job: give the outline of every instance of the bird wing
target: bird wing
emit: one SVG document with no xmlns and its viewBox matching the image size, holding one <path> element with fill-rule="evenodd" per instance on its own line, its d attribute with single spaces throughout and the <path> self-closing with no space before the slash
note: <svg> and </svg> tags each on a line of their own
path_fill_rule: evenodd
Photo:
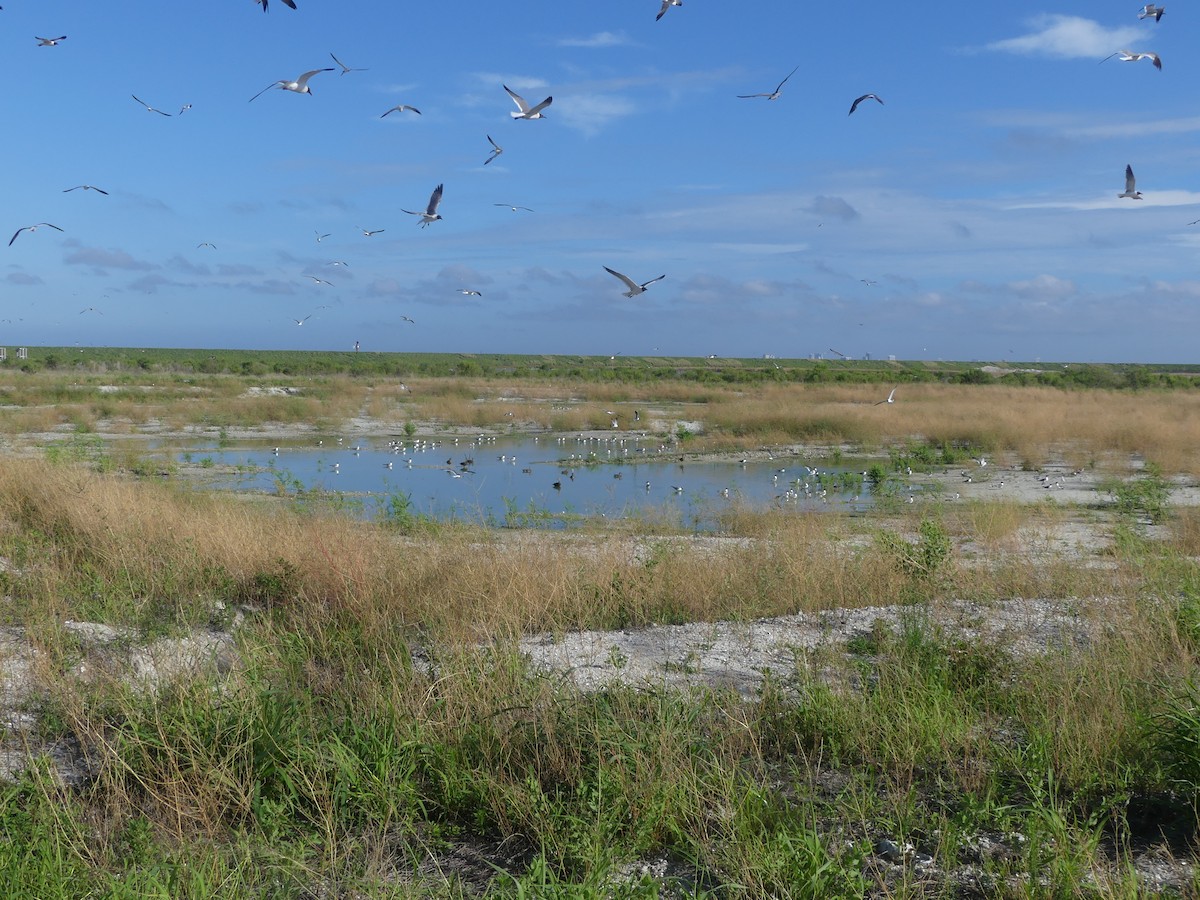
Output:
<svg viewBox="0 0 1200 900">
<path fill-rule="evenodd" d="M 528 111 L 531 117 L 550 105 L 553 101 L 553 97 L 551 95 Z"/>
<path fill-rule="evenodd" d="M 775 91 L 775 94 L 779 92 L 783 86 L 798 69 L 798 65 L 779 83 Z"/>
<path fill-rule="evenodd" d="M 501 85 L 523 114 L 527 114 L 530 110 L 528 103 L 518 94 L 514 92 L 505 85 Z"/>
<path fill-rule="evenodd" d="M 307 81 L 313 76 L 321 72 L 335 70 L 331 67 L 308 71 L 304 73 L 297 78 L 295 83 L 300 87 L 304 87 Z"/>
<path fill-rule="evenodd" d="M 860 104 L 865 97 L 860 97 L 854 100 L 848 114 L 849 115 L 853 114 Z"/>
<path fill-rule="evenodd" d="M 619 279 L 633 291 L 641 291 L 641 286 L 625 275 L 606 266 L 604 266 L 605 270 Z"/>
<path fill-rule="evenodd" d="M 285 82 L 281 81 L 275 81 L 259 92 L 251 98 L 248 102 L 252 102 L 255 98 L 256 99 L 268 90 L 285 84 Z"/>
<path fill-rule="evenodd" d="M 1125 188 L 1127 193 L 1134 193 L 1136 181 L 1131 165 L 1127 164 L 1125 178 Z"/>
<path fill-rule="evenodd" d="M 656 21 L 660 20 L 668 9 L 670 5 L 670 0 L 663 0 L 661 8 L 659 12 L 656 17 Z"/>
<path fill-rule="evenodd" d="M 42 222 L 44 223 L 40 223 L 35 227 L 40 227 L 44 226 L 46 227 L 50 227 L 61 232 L 65 231 L 57 226 L 50 223 Z"/>
<path fill-rule="evenodd" d="M 281 0 L 285 5 L 293 9 L 297 9 L 296 5 L 294 0 Z M 264 5 L 265 7 L 265 2 Z"/>
<path fill-rule="evenodd" d="M 662 280 L 666 277 L 665 274 L 657 277 L 646 282 L 641 284 L 640 287 L 644 290 L 647 286 L 656 282 Z"/>
<path fill-rule="evenodd" d="M 745 99 L 751 98 L 766 97 L 770 96 L 770 94 L 764 93 L 756 93 L 758 94 L 746 95 L 737 95 L 738 98 Z"/>
<path fill-rule="evenodd" d="M 351 69 L 343 63 L 331 52 L 330 55 L 331 57 L 337 65 L 342 68 L 343 74 Z"/>
<path fill-rule="evenodd" d="M 12 237 L 8 243 L 8 246 L 11 246 L 19 234 L 27 229 L 27 227 L 22 227 L 15 232 Z"/>
<path fill-rule="evenodd" d="M 497 153 L 502 152 L 502 148 L 487 134 L 487 139 Z"/>
<path fill-rule="evenodd" d="M 443 193 L 443 184 L 439 184 L 432 192 L 428 206 L 425 215 L 434 216 L 441 201 Z"/>
</svg>

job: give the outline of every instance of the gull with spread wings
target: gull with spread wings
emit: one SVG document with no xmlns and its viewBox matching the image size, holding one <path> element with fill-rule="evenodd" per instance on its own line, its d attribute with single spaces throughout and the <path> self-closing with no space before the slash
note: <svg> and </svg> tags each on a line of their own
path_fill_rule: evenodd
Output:
<svg viewBox="0 0 1200 900">
<path fill-rule="evenodd" d="M 736 95 L 741 99 L 757 98 L 761 97 L 771 101 L 778 99 L 781 94 L 782 88 L 799 67 L 797 66 L 779 83 L 774 91 L 769 93 L 758 93 L 750 95 Z"/>
<path fill-rule="evenodd" d="M 275 88 L 302 94 L 313 94 L 307 84 L 308 80 L 317 73 L 335 70 L 331 67 L 309 71 L 302 74 L 293 81 L 280 80 L 268 86 L 253 97 L 248 102 L 252 101 L 270 89 Z"/>
<path fill-rule="evenodd" d="M 531 107 L 524 98 L 510 89 L 505 85 L 501 85 L 517 106 L 519 111 L 510 113 L 513 119 L 525 119 L 529 120 L 545 118 L 541 111 L 553 102 L 553 97 L 549 96 L 536 106 Z"/>
<path fill-rule="evenodd" d="M 404 209 L 402 211 L 408 214 L 420 216 L 421 218 L 420 226 L 424 228 L 435 221 L 443 219 L 441 215 L 436 212 L 443 196 L 443 184 L 439 184 L 433 191 L 426 209 L 424 212 L 416 211 L 411 211 Z"/>
<path fill-rule="evenodd" d="M 631 298 L 645 292 L 648 286 L 665 278 L 665 274 L 640 284 L 634 281 L 627 276 L 604 265 L 605 270 L 623 282 L 630 289 L 622 294 L 626 297 Z"/>
</svg>

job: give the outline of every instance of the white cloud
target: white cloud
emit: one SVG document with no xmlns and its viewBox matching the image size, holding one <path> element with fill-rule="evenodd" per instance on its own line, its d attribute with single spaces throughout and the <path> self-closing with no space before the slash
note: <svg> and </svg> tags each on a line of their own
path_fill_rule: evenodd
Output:
<svg viewBox="0 0 1200 900">
<path fill-rule="evenodd" d="M 632 45 L 631 39 L 623 33 L 618 33 L 603 31 L 584 38 L 563 38 L 556 42 L 556 46 L 565 47 L 598 48 Z"/>
<path fill-rule="evenodd" d="M 636 108 L 633 103 L 623 98 L 606 94 L 573 94 L 552 109 L 559 113 L 566 125 L 590 136 L 597 133 L 610 123 L 633 113 Z"/>
<path fill-rule="evenodd" d="M 1026 21 L 1031 33 L 986 44 L 986 49 L 1030 56 L 1048 56 L 1067 58 L 1103 57 L 1136 40 L 1142 32 L 1133 25 L 1107 29 L 1098 22 L 1080 17 L 1057 14 L 1039 14 Z"/>
</svg>

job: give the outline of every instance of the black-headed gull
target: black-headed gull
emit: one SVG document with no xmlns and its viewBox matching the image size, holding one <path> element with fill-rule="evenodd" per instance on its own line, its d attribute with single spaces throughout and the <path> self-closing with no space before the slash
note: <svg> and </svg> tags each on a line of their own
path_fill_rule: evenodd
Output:
<svg viewBox="0 0 1200 900">
<path fill-rule="evenodd" d="M 308 80 L 316 74 L 326 71 L 333 71 L 332 67 L 308 71 L 302 74 L 292 81 L 281 80 L 269 85 L 253 97 L 248 102 L 252 101 L 270 89 L 275 88 L 302 94 L 313 94 L 307 84 Z"/>
<path fill-rule="evenodd" d="M 1150 59 L 1154 67 L 1161 71 L 1162 69 L 1162 63 L 1160 58 L 1156 53 L 1150 52 L 1133 52 L 1126 50 L 1119 50 L 1100 61 L 1102 63 L 1114 57 L 1118 57 L 1122 61 L 1138 61 L 1142 59 Z"/>
<path fill-rule="evenodd" d="M 637 283 L 625 275 L 604 265 L 605 270 L 622 281 L 629 289 L 623 296 L 631 298 L 645 292 L 648 286 L 665 278 L 665 274 L 659 276 L 644 283 Z"/>
<path fill-rule="evenodd" d="M 741 99 L 757 98 L 761 97 L 772 101 L 777 99 L 781 94 L 782 87 L 798 69 L 798 65 L 779 83 L 774 91 L 769 93 L 758 93 L 750 95 L 736 95 Z"/>
<path fill-rule="evenodd" d="M 529 120 L 545 118 L 541 111 L 552 103 L 554 97 L 550 96 L 532 108 L 521 96 L 510 89 L 505 85 L 501 85 L 517 106 L 519 111 L 510 113 L 513 119 L 525 119 Z"/>
<path fill-rule="evenodd" d="M 433 191 L 426 209 L 424 212 L 417 211 L 401 210 L 408 214 L 420 216 L 421 218 L 420 226 L 423 228 L 435 221 L 443 219 L 441 215 L 437 213 L 437 210 L 442 198 L 443 192 L 443 184 L 439 184 Z"/>
<path fill-rule="evenodd" d="M 656 17 L 656 21 L 660 20 L 671 6 L 681 7 L 683 5 L 682 0 L 662 0 L 662 5 Z"/>
<path fill-rule="evenodd" d="M 1138 15 L 1138 19 L 1154 18 L 1156 22 L 1160 20 L 1165 11 L 1165 7 L 1160 7 L 1153 4 L 1146 4 Z"/>
<path fill-rule="evenodd" d="M 421 116 L 421 111 L 415 107 L 403 104 L 399 104 L 399 105 L 392 107 L 380 116 L 381 118 L 386 116 L 393 112 L 411 111 Z"/>
<path fill-rule="evenodd" d="M 850 109 L 848 115 L 853 114 L 863 100 L 874 99 L 882 105 L 883 103 L 882 99 L 872 92 L 859 97 L 854 100 Z"/>
<path fill-rule="evenodd" d="M 489 157 L 485 160 L 484 165 L 487 165 L 497 157 L 503 153 L 503 148 L 498 145 L 489 135 L 486 135 L 487 139 L 493 148 Z"/>
<path fill-rule="evenodd" d="M 35 36 L 35 38 L 38 42 L 38 46 L 55 46 L 60 42 L 66 39 L 66 35 L 55 38 L 44 38 Z"/>
<path fill-rule="evenodd" d="M 331 52 L 330 56 L 341 70 L 341 75 L 345 75 L 349 72 L 356 71 L 367 71 L 367 68 L 352 68 L 347 66 L 343 63 Z"/>
<path fill-rule="evenodd" d="M 156 113 L 165 116 L 170 117 L 172 114 L 153 107 L 131 94 L 132 99 L 144 107 L 148 111 Z"/>
<path fill-rule="evenodd" d="M 21 232 L 28 231 L 32 232 L 41 227 L 50 227 L 63 233 L 64 229 L 50 223 L 44 222 L 20 228 L 16 231 L 10 240 L 8 245 L 11 246 Z"/>
<path fill-rule="evenodd" d="M 82 184 L 65 190 L 62 192 L 69 192 L 81 189 L 86 190 L 92 190 L 107 196 L 108 192 L 89 184 Z"/>
<path fill-rule="evenodd" d="M 1118 195 L 1118 198 L 1143 199 L 1142 192 L 1136 190 L 1136 180 L 1131 165 L 1127 164 L 1125 174 L 1125 191 Z"/>
</svg>

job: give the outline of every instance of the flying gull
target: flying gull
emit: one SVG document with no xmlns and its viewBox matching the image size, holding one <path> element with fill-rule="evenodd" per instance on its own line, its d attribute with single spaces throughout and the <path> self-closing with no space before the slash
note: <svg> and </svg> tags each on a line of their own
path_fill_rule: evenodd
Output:
<svg viewBox="0 0 1200 900">
<path fill-rule="evenodd" d="M 487 139 L 492 146 L 493 149 L 490 156 L 485 160 L 484 165 L 487 165 L 497 157 L 503 153 L 503 148 L 498 145 L 489 135 L 486 135 Z"/>
<path fill-rule="evenodd" d="M 131 94 L 131 97 L 148 111 L 157 113 L 164 116 L 170 117 L 172 114 L 153 107 Z"/>
<path fill-rule="evenodd" d="M 533 212 L 533 210 L 527 207 L 521 206 L 514 206 L 509 204 L 501 203 L 493 203 L 494 206 L 507 208 L 514 212 L 521 210 Z"/>
<path fill-rule="evenodd" d="M 882 105 L 884 101 L 874 93 L 869 93 L 861 96 L 854 100 L 850 109 L 848 115 L 853 114 L 861 102 L 868 99 L 874 99 Z"/>
<path fill-rule="evenodd" d="M 330 56 L 341 70 L 341 75 L 345 75 L 349 72 L 356 71 L 366 71 L 369 69 L 363 68 L 352 68 L 347 66 L 343 63 L 331 52 Z"/>
<path fill-rule="evenodd" d="M 1100 61 L 1101 63 L 1116 56 L 1122 61 L 1138 61 L 1142 59 L 1150 59 L 1156 69 L 1162 70 L 1162 65 L 1160 57 L 1156 53 L 1150 52 L 1133 52 L 1126 50 L 1119 50 Z"/>
<path fill-rule="evenodd" d="M 681 7 L 683 5 L 682 0 L 662 0 L 662 6 L 656 17 L 656 21 L 660 20 L 670 7 L 673 6 Z"/>
<path fill-rule="evenodd" d="M 481 297 L 482 293 L 476 290 L 466 289 L 458 289 L 459 293 L 470 296 L 476 296 Z"/>
<path fill-rule="evenodd" d="M 897 389 L 893 388 L 886 399 L 877 402 L 873 405 L 893 404 L 895 395 Z"/>
<path fill-rule="evenodd" d="M 443 193 L 443 185 L 439 184 L 433 191 L 425 212 L 401 210 L 408 214 L 421 216 L 420 226 L 423 228 L 435 221 L 443 219 L 441 215 L 437 213 L 437 209 L 441 201 Z"/>
<path fill-rule="evenodd" d="M 8 245 L 11 246 L 16 239 L 22 232 L 27 231 L 34 232 L 40 227 L 50 227 L 63 233 L 64 229 L 50 223 L 43 222 L 20 228 L 16 231 L 10 240 Z"/>
<path fill-rule="evenodd" d="M 539 104 L 531 108 L 524 99 L 506 86 L 502 86 L 520 110 L 509 114 L 515 119 L 525 119 L 529 120 L 545 118 L 541 111 L 552 103 L 553 97 L 549 96 Z"/>
<path fill-rule="evenodd" d="M 312 91 L 307 84 L 308 80 L 316 74 L 326 71 L 333 71 L 332 67 L 305 72 L 292 82 L 281 80 L 269 85 L 253 97 L 248 102 L 252 101 L 270 89 L 277 88 L 298 93 L 311 95 Z"/>
<path fill-rule="evenodd" d="M 202 242 L 197 245 L 197 249 L 207 247 L 216 250 L 216 246 L 210 242 Z"/>
<path fill-rule="evenodd" d="M 296 326 L 303 326 L 304 322 L 311 318 L 311 314 L 306 316 L 302 319 L 292 319 Z"/>
<path fill-rule="evenodd" d="M 264 12 L 268 12 L 268 0 L 252 0 L 256 3 L 260 3 Z M 293 9 L 297 8 L 294 0 L 281 0 L 284 4 Z"/>
<path fill-rule="evenodd" d="M 331 283 L 313 275 L 307 274 L 304 276 L 312 279 L 314 283 L 318 284 L 322 284 L 332 286 L 332 283 Z"/>
<path fill-rule="evenodd" d="M 798 65 L 779 83 L 774 91 L 769 93 L 758 93 L 750 95 L 736 95 L 741 99 L 757 98 L 761 97 L 772 101 L 777 99 L 781 94 L 782 87 L 798 69 Z"/>
<path fill-rule="evenodd" d="M 1153 4 L 1146 4 L 1138 15 L 1138 19 L 1154 18 L 1156 22 L 1160 20 L 1165 11 L 1165 7 L 1159 7 Z"/>
<path fill-rule="evenodd" d="M 631 298 L 645 292 L 649 285 L 665 278 L 665 274 L 641 284 L 635 282 L 627 276 L 604 265 L 605 270 L 622 281 L 629 289 L 623 296 Z"/>
<path fill-rule="evenodd" d="M 87 184 L 82 184 L 65 190 L 62 192 L 69 192 L 80 189 L 87 190 L 94 190 L 101 194 L 107 195 L 108 192 L 94 186 Z"/>
<path fill-rule="evenodd" d="M 35 39 L 39 42 L 37 46 L 55 46 L 60 42 L 66 39 L 66 35 L 55 38 L 44 38 L 35 36 Z"/>
<path fill-rule="evenodd" d="M 319 244 L 324 238 L 331 236 L 330 232 L 326 234 L 321 234 L 320 232 L 315 230 L 314 233 L 316 236 L 316 240 Z"/>
<path fill-rule="evenodd" d="M 363 235 L 369 237 L 382 232 L 386 230 L 384 229 L 370 230 L 364 229 L 363 230 L 360 225 L 360 230 L 362 231 Z"/>
<path fill-rule="evenodd" d="M 380 118 L 385 117 L 392 112 L 412 111 L 418 115 L 421 115 L 420 110 L 412 106 L 400 104 L 391 108 L 381 115 Z"/>
<path fill-rule="evenodd" d="M 1143 199 L 1142 192 L 1135 190 L 1136 184 L 1135 177 L 1131 165 L 1127 164 L 1125 174 L 1125 191 L 1118 195 L 1118 198 Z"/>
</svg>

